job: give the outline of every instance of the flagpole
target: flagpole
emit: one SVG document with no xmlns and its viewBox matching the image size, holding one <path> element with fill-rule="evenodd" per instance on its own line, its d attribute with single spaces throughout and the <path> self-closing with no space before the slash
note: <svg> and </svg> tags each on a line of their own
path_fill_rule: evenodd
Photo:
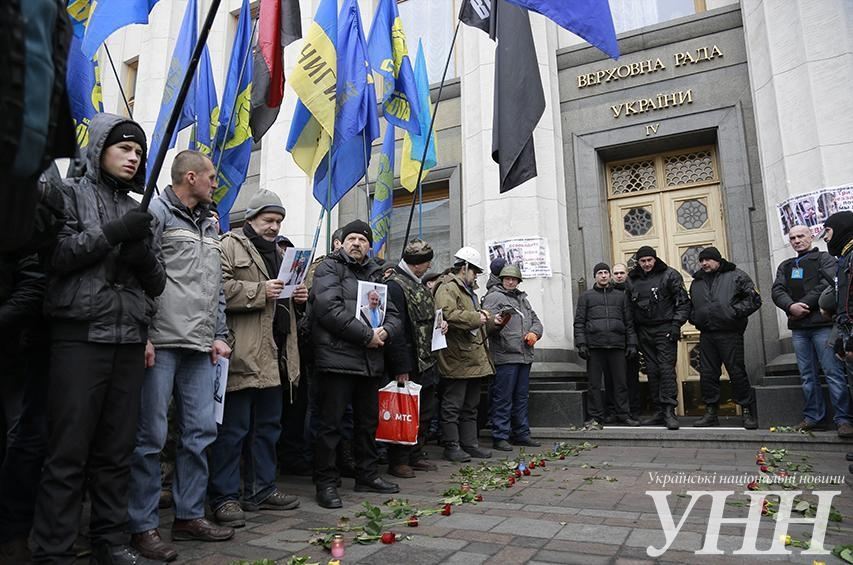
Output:
<svg viewBox="0 0 853 565">
<path fill-rule="evenodd" d="M 333 172 L 332 168 L 333 164 L 331 156 L 332 151 L 330 146 L 327 156 L 327 167 L 328 173 L 327 177 L 328 179 L 327 198 L 324 209 L 331 204 L 332 197 L 332 176 Z M 333 243 L 331 239 L 331 207 L 329 207 L 326 219 L 327 254 L 330 254 L 333 246 Z"/>
<path fill-rule="evenodd" d="M 177 126 L 178 121 L 183 109 L 184 102 L 188 93 L 211 28 L 222 0 L 211 0 L 211 4 L 193 51 L 190 61 L 179 90 L 163 137 L 164 140 L 170 140 Z M 168 142 L 161 144 L 153 162 L 151 171 L 139 209 L 146 212 L 153 196 L 154 189 L 168 149 Z"/>
<path fill-rule="evenodd" d="M 426 159 L 434 125 L 436 120 L 438 107 L 441 101 L 441 96 L 452 56 L 458 33 L 461 24 L 461 20 L 457 20 L 457 22 L 446 62 L 444 68 L 438 92 L 437 100 L 434 106 L 420 164 L 416 185 L 420 192 L 424 168 L 424 164 Z M 403 249 L 409 240 L 415 207 L 418 200 L 413 194 L 413 199 L 408 221 L 405 237 L 403 243 Z"/>
<path fill-rule="evenodd" d="M 133 119 L 133 114 L 131 109 L 122 84 L 109 49 L 105 42 L 103 46 L 106 53 L 117 83 L 119 91 L 124 102 L 129 118 Z"/>
<path fill-rule="evenodd" d="M 370 226 L 371 216 L 371 205 L 369 188 L 368 167 L 369 162 L 368 157 L 367 139 L 363 131 L 362 135 L 363 139 L 364 159 L 364 174 L 365 188 L 367 204 L 367 222 Z"/>
</svg>

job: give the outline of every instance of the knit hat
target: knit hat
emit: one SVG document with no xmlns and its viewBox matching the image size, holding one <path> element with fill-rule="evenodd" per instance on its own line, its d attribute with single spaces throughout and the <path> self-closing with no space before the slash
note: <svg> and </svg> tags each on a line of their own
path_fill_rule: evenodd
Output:
<svg viewBox="0 0 853 565">
<path fill-rule="evenodd" d="M 490 271 L 494 276 L 498 276 L 501 271 L 506 265 L 506 260 L 501 257 L 497 257 L 491 262 L 490 267 Z"/>
<path fill-rule="evenodd" d="M 593 276 L 596 276 L 599 271 L 607 271 L 609 274 L 611 271 L 610 267 L 607 263 L 603 262 L 598 262 L 600 263 L 596 264 L 593 270 Z"/>
<path fill-rule="evenodd" d="M 717 248 L 712 246 L 703 249 L 698 256 L 698 260 L 709 259 L 719 262 L 722 262 L 722 257 L 720 253 Z"/>
<path fill-rule="evenodd" d="M 636 254 L 636 258 L 639 262 L 640 258 L 649 257 L 658 258 L 655 249 L 650 246 L 642 246 L 637 250 Z"/>
<path fill-rule="evenodd" d="M 283 218 L 286 214 L 286 210 L 282 205 L 280 198 L 274 192 L 264 189 L 260 189 L 252 196 L 248 204 L 246 212 L 246 219 L 251 219 L 263 212 L 272 212 L 281 214 Z"/>
<path fill-rule="evenodd" d="M 418 239 L 413 239 L 408 243 L 403 252 L 403 260 L 410 265 L 417 265 L 429 262 L 434 258 L 434 253 L 430 245 L 425 241 Z"/>
<path fill-rule="evenodd" d="M 362 235 L 366 237 L 371 247 L 373 244 L 373 237 L 371 228 L 367 223 L 358 219 L 349 223 L 342 228 L 341 241 L 343 242 L 347 236 L 354 233 Z"/>
<path fill-rule="evenodd" d="M 125 121 L 116 125 L 109 133 L 103 145 L 104 149 L 108 147 L 119 143 L 123 141 L 133 141 L 139 144 L 142 148 L 143 154 L 147 154 L 147 147 L 145 134 L 141 127 L 136 122 L 130 121 Z"/>
</svg>

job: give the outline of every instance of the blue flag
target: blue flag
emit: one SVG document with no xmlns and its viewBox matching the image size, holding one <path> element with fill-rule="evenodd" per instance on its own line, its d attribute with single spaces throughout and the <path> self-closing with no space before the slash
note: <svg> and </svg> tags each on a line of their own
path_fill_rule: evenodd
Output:
<svg viewBox="0 0 853 565">
<path fill-rule="evenodd" d="M 252 147 L 252 138 L 249 122 L 251 106 L 252 65 L 252 17 L 248 0 L 243 0 L 234 44 L 232 51 L 219 114 L 219 121 L 213 154 L 213 161 L 219 171 L 218 186 L 214 195 L 220 216 L 220 224 L 223 231 L 230 230 L 229 213 L 246 178 Z"/>
<path fill-rule="evenodd" d="M 164 89 L 159 114 L 152 137 L 148 154 L 152 156 L 152 162 L 164 140 L 163 136 L 176 101 L 177 95 L 189 64 L 197 38 L 197 9 L 196 0 L 189 0 L 186 7 L 182 23 L 172 56 Z M 169 148 L 174 147 L 178 131 L 193 124 L 195 120 L 194 98 L 189 95 L 185 100 L 177 126 L 168 143 Z M 150 175 L 150 168 L 146 173 L 146 183 Z"/>
<path fill-rule="evenodd" d="M 386 120 L 392 124 L 407 130 L 413 134 L 419 134 L 421 130 L 418 115 L 419 107 L 414 102 L 417 94 L 414 75 L 408 53 L 405 35 L 395 0 L 380 0 L 368 39 L 368 50 L 371 67 L 382 78 L 384 87 L 382 101 Z"/>
<path fill-rule="evenodd" d="M 215 84 L 212 72 L 211 62 L 207 45 L 204 46 L 194 83 L 194 102 L 196 128 L 194 137 L 191 141 L 189 148 L 201 152 L 210 157 L 213 152 L 213 143 L 218 125 L 218 117 L 219 109 Z"/>
<path fill-rule="evenodd" d="M 391 226 L 391 215 L 393 206 L 395 148 L 395 127 L 389 123 L 385 136 L 379 160 L 378 175 L 376 181 L 373 203 L 370 218 L 370 226 L 372 230 L 374 243 L 373 248 L 374 255 L 382 257 L 387 256 L 387 247 Z"/>
<path fill-rule="evenodd" d="M 613 22 L 608 0 L 506 0 L 511 3 L 543 15 L 554 21 L 563 28 L 579 36 L 605 53 L 613 59 L 617 59 L 620 55 Z"/>
<path fill-rule="evenodd" d="M 72 24 L 73 36 L 80 39 L 84 37 L 85 32 L 91 10 L 93 0 L 67 0 L 66 5 L 66 10 Z"/>
<path fill-rule="evenodd" d="M 418 135 L 410 135 L 407 131 L 404 135 L 401 166 L 401 185 L 412 193 L 417 189 L 417 179 L 431 122 L 432 112 L 430 97 L 430 90 L 426 62 L 421 41 L 419 40 L 415 66 L 415 77 L 417 92 L 415 102 L 419 107 L 419 116 L 422 134 Z M 423 164 L 423 179 L 429 170 L 436 166 L 437 160 L 435 141 L 435 131 L 429 137 L 429 144 Z"/>
<path fill-rule="evenodd" d="M 136 23 L 148 23 L 149 14 L 158 0 L 99 0 L 91 2 L 91 10 L 82 43 L 82 53 L 91 59 L 99 48 L 112 33 L 125 26 Z"/>
<path fill-rule="evenodd" d="M 376 106 L 376 98 L 358 6 L 355 0 L 345 0 L 338 19 L 336 112 L 334 132 L 331 148 L 331 175 L 329 175 L 329 158 L 321 161 L 314 175 L 314 196 L 327 210 L 331 210 L 350 189 L 363 177 L 370 158 L 372 141 L 378 137 L 380 130 Z"/>
<path fill-rule="evenodd" d="M 103 99 L 101 86 L 99 61 L 97 56 L 92 60 L 83 55 L 81 48 L 82 39 L 89 16 L 91 5 L 89 0 L 67 0 L 67 12 L 72 22 L 74 34 L 69 49 L 66 77 L 66 86 L 69 98 L 71 114 L 74 123 L 78 147 L 82 150 L 87 146 L 89 141 L 88 128 L 89 122 L 96 113 L 103 112 Z"/>
</svg>

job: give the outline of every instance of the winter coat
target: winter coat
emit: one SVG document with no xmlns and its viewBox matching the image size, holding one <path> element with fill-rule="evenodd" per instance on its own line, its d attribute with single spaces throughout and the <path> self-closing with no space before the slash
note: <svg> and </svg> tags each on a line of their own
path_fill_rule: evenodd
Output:
<svg viewBox="0 0 853 565">
<path fill-rule="evenodd" d="M 508 322 L 501 328 L 490 334 L 489 342 L 495 365 L 523 363 L 530 364 L 534 361 L 534 346 L 528 346 L 524 340 L 525 336 L 531 332 L 541 338 L 544 331 L 542 323 L 528 301 L 526 293 L 518 289 L 510 290 L 505 289 L 501 283 L 490 288 L 482 302 L 482 308 L 495 315 L 510 307 L 516 309 L 512 314 Z"/>
<path fill-rule="evenodd" d="M 340 249 L 327 257 L 316 267 L 309 297 L 308 315 L 311 326 L 310 340 L 313 345 L 315 369 L 319 372 L 339 373 L 376 378 L 385 375 L 384 347 L 369 349 L 367 345 L 373 337 L 373 329 L 356 315 L 359 281 L 381 282 L 383 273 L 379 264 L 372 257 L 362 264 L 357 262 Z M 386 346 L 396 338 L 402 330 L 400 319 L 395 305 L 389 301 L 386 305 L 385 317 L 382 325 L 389 334 Z"/>
<path fill-rule="evenodd" d="M 488 350 L 487 334 L 495 330 L 493 315 L 485 326 L 481 326 L 476 296 L 465 284 L 463 280 L 458 274 L 449 273 L 439 278 L 434 291 L 437 309 L 442 310 L 444 320 L 448 322 L 449 329 L 446 335 L 447 347 L 438 352 L 439 370 L 443 377 L 455 379 L 476 378 L 492 375 L 496 371 Z"/>
<path fill-rule="evenodd" d="M 629 273 L 627 281 L 629 296 L 632 305 L 635 326 L 654 326 L 671 325 L 673 329 L 681 327 L 688 319 L 691 307 L 689 297 L 684 287 L 683 279 L 680 273 L 666 264 L 658 257 L 653 268 L 649 273 L 644 272 L 638 264 Z"/>
<path fill-rule="evenodd" d="M 42 309 L 46 284 L 46 278 L 36 254 L 19 257 L 12 255 L 2 255 L 0 259 L 0 350 L 14 352 L 20 347 L 31 345 L 45 345 L 45 336 L 41 335 L 45 326 L 42 316 Z"/>
<path fill-rule="evenodd" d="M 793 303 L 801 302 L 808 305 L 810 309 L 809 315 L 801 319 L 788 318 L 787 328 L 792 329 L 802 329 L 831 326 L 833 322 L 823 317 L 820 312 L 818 301 L 821 294 L 825 289 L 834 284 L 837 262 L 831 255 L 816 248 L 812 249 L 798 256 L 787 259 L 780 264 L 777 270 L 771 293 L 773 303 L 787 314 L 790 307 Z M 792 279 L 792 270 L 798 267 L 802 270 L 802 278 Z"/>
<path fill-rule="evenodd" d="M 151 325 L 150 338 L 155 347 L 182 348 L 206 352 L 210 351 L 214 340 L 228 341 L 228 329 L 226 325 L 219 236 L 207 207 L 200 203 L 194 210 L 188 210 L 169 186 L 150 204 L 150 211 L 158 221 L 158 229 L 155 235 L 160 237 L 163 257 L 168 277 L 166 288 L 158 300 L 158 311 Z"/>
<path fill-rule="evenodd" d="M 632 308 L 626 291 L 615 286 L 600 287 L 596 284 L 592 289 L 586 290 L 579 297 L 574 320 L 574 338 L 576 346 L 584 345 L 588 348 L 624 349 L 628 346 L 637 346 L 637 338 L 634 327 Z"/>
<path fill-rule="evenodd" d="M 388 300 L 394 304 L 400 315 L 402 330 L 387 348 L 386 358 L 391 376 L 407 373 L 419 384 L 426 386 L 434 384 L 437 374 L 435 367 L 438 356 L 431 350 L 436 308 L 433 295 L 422 283 L 398 265 L 386 282 L 388 286 Z"/>
<path fill-rule="evenodd" d="M 747 326 L 747 317 L 760 308 L 762 301 L 750 277 L 732 263 L 723 259 L 718 270 L 712 274 L 699 270 L 694 274 L 690 292 L 692 307 L 690 322 L 703 332 L 724 331 L 743 333 Z"/>
<path fill-rule="evenodd" d="M 116 344 L 144 343 L 148 337 L 149 327 L 156 309 L 154 300 L 163 290 L 166 280 L 156 222 L 148 244 L 153 257 L 150 269 L 139 270 L 121 260 L 121 245 L 113 246 L 107 240 L 101 226 L 139 207 L 139 203 L 128 195 L 128 189 L 112 188 L 102 180 L 100 162 L 106 139 L 113 127 L 130 120 L 108 114 L 97 114 L 90 123 L 87 151 L 87 170 L 85 176 L 67 180 L 62 189 L 65 204 L 66 222 L 59 234 L 52 254 L 44 307 L 46 315 L 52 319 L 53 333 L 57 339 Z M 144 185 L 145 163 L 143 158 L 132 182 L 134 190 L 141 190 Z"/>
<path fill-rule="evenodd" d="M 242 231 L 233 231 L 225 234 L 220 240 L 224 291 L 226 302 L 226 316 L 232 353 L 230 359 L 227 392 L 252 388 L 270 388 L 281 384 L 279 365 L 279 351 L 274 338 L 274 326 L 273 321 L 277 305 L 276 300 L 267 300 L 265 282 L 271 279 L 266 264 L 257 249 Z M 296 341 L 296 317 L 290 316 L 290 331 L 286 338 L 286 353 L 287 373 L 292 383 L 299 378 L 299 356 Z M 291 307 L 293 299 L 287 299 Z"/>
</svg>

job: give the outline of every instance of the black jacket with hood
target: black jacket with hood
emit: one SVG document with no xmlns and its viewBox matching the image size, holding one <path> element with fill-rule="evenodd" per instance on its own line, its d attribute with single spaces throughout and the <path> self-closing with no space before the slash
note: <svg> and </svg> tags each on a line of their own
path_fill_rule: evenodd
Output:
<svg viewBox="0 0 853 565">
<path fill-rule="evenodd" d="M 762 301 L 749 275 L 736 267 L 736 265 L 723 259 L 718 270 L 712 273 L 706 273 L 700 269 L 694 275 L 690 293 L 692 304 L 690 322 L 703 332 L 717 332 L 722 331 L 743 333 L 747 326 L 747 317 L 760 308 Z"/>
<path fill-rule="evenodd" d="M 63 188 L 67 220 L 60 232 L 51 259 L 45 303 L 45 314 L 52 319 L 52 331 L 55 339 L 116 344 L 145 343 L 155 307 L 154 298 L 162 292 L 166 279 L 158 242 L 151 236 L 147 243 L 156 260 L 151 261 L 150 269 L 144 270 L 121 261 L 121 245 L 113 246 L 104 235 L 101 225 L 119 218 L 129 211 L 138 208 L 139 203 L 127 194 L 131 190 L 142 192 L 145 176 L 145 155 L 141 160 L 138 170 L 130 185 L 108 184 L 102 176 L 100 161 L 106 139 L 113 128 L 129 120 L 115 115 L 102 113 L 95 116 L 89 125 L 89 143 L 87 149 L 87 170 L 85 176 L 67 180 Z"/>
<path fill-rule="evenodd" d="M 651 271 L 647 273 L 643 271 L 638 263 L 629 273 L 627 283 L 629 298 L 633 306 L 634 322 L 636 326 L 671 326 L 672 331 L 678 329 L 688 320 L 691 308 L 689 297 L 685 289 L 682 276 L 658 257 Z"/>
</svg>

